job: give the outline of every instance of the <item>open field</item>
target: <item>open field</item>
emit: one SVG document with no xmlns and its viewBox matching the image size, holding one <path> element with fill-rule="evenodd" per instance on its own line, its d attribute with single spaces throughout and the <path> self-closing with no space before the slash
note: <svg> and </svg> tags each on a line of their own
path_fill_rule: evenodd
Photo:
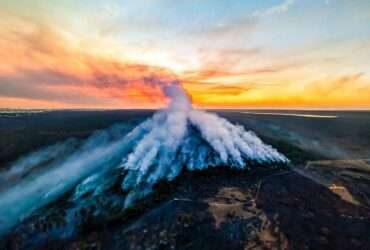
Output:
<svg viewBox="0 0 370 250">
<path fill-rule="evenodd" d="M 249 171 L 220 169 L 190 172 L 185 171 L 175 181 L 159 183 L 152 195 L 130 209 L 122 211 L 117 201 L 123 194 L 121 188 L 115 185 L 109 189 L 110 195 L 104 193 L 85 203 L 78 204 L 71 200 L 69 193 L 35 213 L 15 227 L 1 239 L 0 249 L 196 249 L 370 249 L 368 230 L 370 223 L 370 112 L 269 111 L 217 110 L 218 114 L 253 131 L 266 142 L 274 146 L 291 160 L 290 166 L 260 166 Z M 55 111 L 24 113 L 5 113 L 0 115 L 0 164 L 4 169 L 21 156 L 51 144 L 73 138 L 70 150 L 97 130 L 106 128 L 118 123 L 126 124 L 128 131 L 152 113 L 152 111 L 138 111 Z M 0 187 L 14 185 L 25 176 L 14 175 L 12 180 L 4 178 Z"/>
<path fill-rule="evenodd" d="M 370 112 L 360 111 L 273 111 L 247 111 L 243 110 L 231 111 L 223 111 L 219 110 L 218 113 L 233 122 L 238 123 L 255 132 L 269 143 L 276 145 L 282 152 L 287 154 L 294 161 L 299 161 L 303 157 L 313 158 L 317 156 L 333 159 L 345 159 L 366 158 L 370 156 Z M 0 166 L 5 166 L 20 156 L 56 142 L 72 137 L 77 138 L 86 138 L 96 130 L 106 128 L 116 123 L 129 123 L 133 126 L 154 112 L 146 110 L 126 111 L 120 111 L 55 111 L 22 113 L 12 112 L 0 113 Z M 283 114 L 296 114 L 294 116 L 281 115 Z M 304 152 L 308 152 L 312 156 L 307 156 Z M 302 114 L 307 116 L 296 116 Z M 288 151 L 294 148 L 293 152 Z"/>
</svg>

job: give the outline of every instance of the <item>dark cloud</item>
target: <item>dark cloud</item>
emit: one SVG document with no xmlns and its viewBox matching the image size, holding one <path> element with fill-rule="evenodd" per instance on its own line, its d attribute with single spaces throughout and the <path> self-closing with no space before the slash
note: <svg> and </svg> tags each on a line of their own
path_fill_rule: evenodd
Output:
<svg viewBox="0 0 370 250">
<path fill-rule="evenodd" d="M 7 81 L 5 85 L 4 82 L 0 82 L 1 86 L 0 91 L 0 97 L 23 98 L 21 99 L 39 100 L 57 102 L 69 104 L 77 104 L 94 105 L 98 103 L 101 104 L 102 100 L 97 97 L 88 95 L 81 95 L 81 93 L 68 92 L 46 88 L 39 85 L 24 83 L 26 82 L 20 83 L 8 82 Z"/>
<path fill-rule="evenodd" d="M 37 85 L 51 85 L 72 84 L 76 84 L 81 82 L 81 79 L 71 74 L 66 73 L 62 72 L 52 69 L 40 69 L 36 70 L 24 69 L 18 69 L 17 73 L 13 74 L 6 74 L 0 75 L 0 86 L 4 86 L 8 84 L 19 84 L 24 85 L 22 84 Z M 1 94 L 1 88 L 0 91 Z"/>
<path fill-rule="evenodd" d="M 206 94 L 219 95 L 229 95 L 234 96 L 239 95 L 248 91 L 252 89 L 253 87 L 249 86 L 251 87 L 232 86 L 224 85 L 219 85 L 211 88 L 209 88 L 209 92 Z"/>
</svg>

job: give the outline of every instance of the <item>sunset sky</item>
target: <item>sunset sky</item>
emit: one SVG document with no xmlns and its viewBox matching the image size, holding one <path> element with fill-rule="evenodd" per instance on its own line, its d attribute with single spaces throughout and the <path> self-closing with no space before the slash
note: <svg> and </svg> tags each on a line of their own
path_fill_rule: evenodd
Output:
<svg viewBox="0 0 370 250">
<path fill-rule="evenodd" d="M 205 108 L 225 108 L 370 109 L 370 0 L 271 0 L 261 1 L 239 0 L 68 0 L 0 0 L 0 108 L 100 108 L 109 109 L 132 108 L 155 108 L 164 106 L 165 100 L 159 88 L 151 83 L 151 78 L 166 81 L 179 80 L 192 98 L 195 106 Z"/>
</svg>

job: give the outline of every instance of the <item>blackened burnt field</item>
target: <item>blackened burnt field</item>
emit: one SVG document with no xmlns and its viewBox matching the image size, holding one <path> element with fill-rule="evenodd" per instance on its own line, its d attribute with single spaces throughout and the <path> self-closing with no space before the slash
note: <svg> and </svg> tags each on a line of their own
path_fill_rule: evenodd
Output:
<svg viewBox="0 0 370 250">
<path fill-rule="evenodd" d="M 249 171 L 239 171 L 212 169 L 202 172 L 185 172 L 173 182 L 160 184 L 152 196 L 128 211 L 121 212 L 100 198 L 103 213 L 95 213 L 99 205 L 95 204 L 73 210 L 75 219 L 70 220 L 68 197 L 57 201 L 20 223 L 1 238 L 0 249 L 272 249 L 370 249 L 370 112 L 317 111 L 217 110 L 218 114 L 255 132 L 262 140 L 276 148 L 291 160 L 290 166 L 253 169 Z M 128 131 L 153 113 L 152 111 L 133 110 L 129 111 L 45 111 L 29 112 L 9 111 L 0 113 L 0 169 L 5 169 L 20 156 L 73 137 L 77 144 L 97 130 L 106 128 L 117 123 L 126 124 Z M 70 233 L 69 221 L 75 223 L 75 228 Z"/>
</svg>

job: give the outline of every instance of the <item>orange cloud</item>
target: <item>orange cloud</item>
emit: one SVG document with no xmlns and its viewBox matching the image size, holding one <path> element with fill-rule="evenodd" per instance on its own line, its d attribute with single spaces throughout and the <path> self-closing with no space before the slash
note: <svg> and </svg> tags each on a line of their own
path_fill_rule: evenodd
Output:
<svg viewBox="0 0 370 250">
<path fill-rule="evenodd" d="M 270 108 L 326 108 L 338 107 L 343 108 L 370 107 L 370 80 L 365 73 L 348 73 L 338 76 L 329 72 L 322 73 L 317 69 L 323 65 L 312 60 L 296 59 L 262 60 L 256 65 L 253 61 L 263 52 L 260 48 L 242 49 L 222 49 L 211 52 L 201 51 L 202 65 L 197 69 L 185 71 L 179 75 L 175 75 L 171 70 L 161 67 L 132 62 L 122 59 L 124 55 L 107 56 L 102 53 L 96 54 L 89 47 L 70 41 L 66 35 L 54 27 L 36 22 L 8 17 L 0 21 L 0 55 L 4 63 L 0 64 L 0 107 L 39 108 L 156 108 L 164 105 L 166 101 L 156 81 L 167 81 L 180 80 L 196 105 L 201 107 Z M 242 64 L 243 60 L 251 60 L 251 64 Z M 311 71 L 301 68 L 312 67 Z M 224 31 L 220 27 L 219 32 Z"/>
<path fill-rule="evenodd" d="M 153 79 L 165 81 L 172 81 L 177 77 L 168 70 L 164 68 L 126 62 L 113 58 L 109 58 L 90 54 L 82 49 L 70 46 L 61 34 L 47 25 L 34 23 L 32 24 L 21 24 L 26 27 L 0 26 L 0 34 L 5 38 L 0 41 L 0 56 L 8 59 L 6 64 L 0 64 L 0 107 L 6 107 L 21 106 L 25 100 L 30 100 L 30 106 L 41 102 L 44 108 L 46 102 L 50 102 L 51 107 L 57 103 L 66 107 L 96 107 L 115 108 L 155 106 L 163 105 L 165 100 L 159 87 L 155 85 Z M 19 105 L 15 102 L 19 98 Z"/>
</svg>

